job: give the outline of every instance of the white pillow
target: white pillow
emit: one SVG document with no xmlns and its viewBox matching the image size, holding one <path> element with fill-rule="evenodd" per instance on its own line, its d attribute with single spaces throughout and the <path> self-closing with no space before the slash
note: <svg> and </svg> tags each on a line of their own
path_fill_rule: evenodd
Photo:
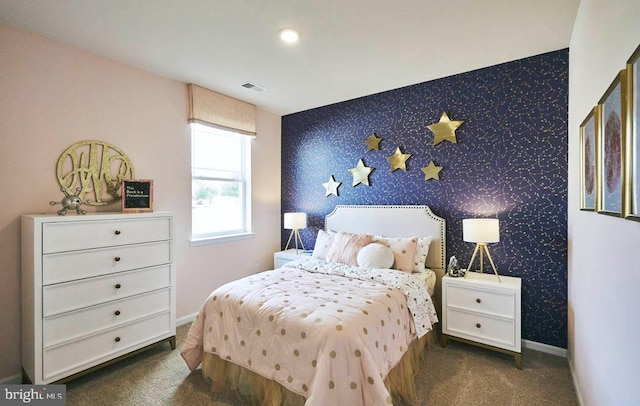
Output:
<svg viewBox="0 0 640 406">
<path fill-rule="evenodd" d="M 329 251 L 332 245 L 334 240 L 335 234 L 334 232 L 326 232 L 320 228 L 318 231 L 317 237 L 312 255 L 312 257 L 317 259 L 326 260 Z"/>
<path fill-rule="evenodd" d="M 423 272 L 426 268 L 426 259 L 428 255 L 430 244 L 432 240 L 431 235 L 426 237 L 419 237 L 418 240 L 413 260 L 413 272 Z"/>
<path fill-rule="evenodd" d="M 385 269 L 390 269 L 394 262 L 394 255 L 391 249 L 379 243 L 371 243 L 361 248 L 357 256 L 357 262 L 359 266 L 364 268 Z"/>
</svg>

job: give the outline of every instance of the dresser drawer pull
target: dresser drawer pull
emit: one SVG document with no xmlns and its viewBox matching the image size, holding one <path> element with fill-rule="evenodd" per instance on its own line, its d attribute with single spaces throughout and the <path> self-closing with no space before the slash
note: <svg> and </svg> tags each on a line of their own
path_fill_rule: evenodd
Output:
<svg viewBox="0 0 640 406">
<path fill-rule="evenodd" d="M 121 287 L 121 283 L 120 285 L 119 283 L 115 285 L 115 287 L 116 289 L 120 289 Z"/>
<path fill-rule="evenodd" d="M 479 298 L 477 298 L 476 301 L 476 303 L 480 303 L 483 301 Z"/>
<path fill-rule="evenodd" d="M 121 259 L 121 257 L 118 256 L 113 259 L 117 262 L 119 262 Z"/>
<path fill-rule="evenodd" d="M 121 338 L 120 337 L 116 337 L 114 341 L 116 342 L 120 342 Z"/>
<path fill-rule="evenodd" d="M 476 325 L 476 328 L 481 328 L 481 324 L 480 323 L 476 323 L 475 327 Z"/>
<path fill-rule="evenodd" d="M 118 316 L 122 313 L 118 310 L 114 312 L 115 316 Z"/>
<path fill-rule="evenodd" d="M 115 230 L 115 235 L 120 235 L 121 233 L 121 231 L 119 230 Z"/>
</svg>

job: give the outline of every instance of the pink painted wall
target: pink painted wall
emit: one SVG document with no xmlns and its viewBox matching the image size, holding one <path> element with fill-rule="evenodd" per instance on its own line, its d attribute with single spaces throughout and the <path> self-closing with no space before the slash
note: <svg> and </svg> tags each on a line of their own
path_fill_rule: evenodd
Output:
<svg viewBox="0 0 640 406">
<path fill-rule="evenodd" d="M 263 111 L 258 112 L 258 137 L 253 142 L 253 237 L 245 240 L 194 247 L 189 245 L 191 211 L 190 190 L 190 140 L 187 122 L 187 100 L 186 85 L 13 28 L 0 25 L 0 184 L 3 194 L 0 206 L 0 314 L 0 380 L 13 379 L 20 373 L 20 215 L 31 213 L 54 213 L 57 208 L 49 206 L 49 200 L 59 200 L 61 196 L 55 174 L 57 159 L 66 148 L 76 142 L 91 139 L 106 141 L 120 147 L 130 158 L 135 168 L 136 177 L 154 179 L 154 209 L 174 211 L 177 282 L 177 318 L 186 318 L 197 311 L 210 291 L 228 281 L 272 266 L 272 253 L 280 247 L 280 117 Z M 103 206 L 100 211 L 119 211 L 119 205 Z"/>
</svg>

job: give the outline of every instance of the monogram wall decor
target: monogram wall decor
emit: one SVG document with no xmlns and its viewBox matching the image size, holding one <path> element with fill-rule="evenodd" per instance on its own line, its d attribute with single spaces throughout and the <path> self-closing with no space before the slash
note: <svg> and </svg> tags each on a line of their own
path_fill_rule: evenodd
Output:
<svg viewBox="0 0 640 406">
<path fill-rule="evenodd" d="M 134 168 L 128 156 L 119 148 L 107 142 L 94 140 L 77 142 L 67 148 L 58 159 L 56 171 L 58 181 L 63 191 L 74 194 L 86 204 L 97 206 L 106 205 L 119 201 L 121 197 L 120 192 L 123 179 L 134 179 Z"/>
</svg>

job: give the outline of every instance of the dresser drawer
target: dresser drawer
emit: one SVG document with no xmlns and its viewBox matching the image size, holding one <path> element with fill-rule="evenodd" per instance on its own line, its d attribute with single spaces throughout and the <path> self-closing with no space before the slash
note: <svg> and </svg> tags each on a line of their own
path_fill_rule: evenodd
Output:
<svg viewBox="0 0 640 406">
<path fill-rule="evenodd" d="M 171 313 L 167 312 L 98 334 L 80 339 L 63 345 L 51 347 L 44 350 L 43 359 L 43 380 L 52 381 L 98 364 L 108 359 L 121 355 L 134 349 L 157 341 L 172 335 L 171 326 Z"/>
<path fill-rule="evenodd" d="M 449 307 L 445 310 L 447 313 L 447 324 L 445 334 L 450 334 L 471 340 L 506 349 L 515 350 L 516 346 L 516 328 L 514 320 L 500 318 L 469 312 L 459 311 Z"/>
<path fill-rule="evenodd" d="M 135 296 L 101 305 L 91 307 L 46 318 L 43 324 L 43 344 L 45 348 L 97 332 L 112 328 L 158 313 L 170 310 L 171 306 L 171 293 L 170 288 L 160 290 Z"/>
<path fill-rule="evenodd" d="M 98 249 L 57 253 L 44 255 L 42 259 L 43 263 L 43 285 L 46 285 L 108 274 L 164 264 L 171 262 L 171 256 L 170 241 L 163 241 L 155 243 L 129 245 Z"/>
<path fill-rule="evenodd" d="M 86 249 L 167 240 L 171 238 L 171 217 L 159 217 L 157 218 L 142 218 L 107 220 L 99 220 L 71 222 L 52 222 L 43 224 L 42 237 L 42 246 L 43 254 Z"/>
<path fill-rule="evenodd" d="M 138 294 L 171 286 L 171 264 L 156 267 L 146 268 L 134 271 L 118 273 L 104 276 L 47 286 L 43 288 L 43 317 L 46 317 L 77 309 L 127 297 Z"/>
<path fill-rule="evenodd" d="M 500 292 L 453 284 L 453 283 L 446 284 L 447 305 L 468 310 L 473 311 L 510 318 L 515 318 L 515 294 L 507 292 Z"/>
</svg>

